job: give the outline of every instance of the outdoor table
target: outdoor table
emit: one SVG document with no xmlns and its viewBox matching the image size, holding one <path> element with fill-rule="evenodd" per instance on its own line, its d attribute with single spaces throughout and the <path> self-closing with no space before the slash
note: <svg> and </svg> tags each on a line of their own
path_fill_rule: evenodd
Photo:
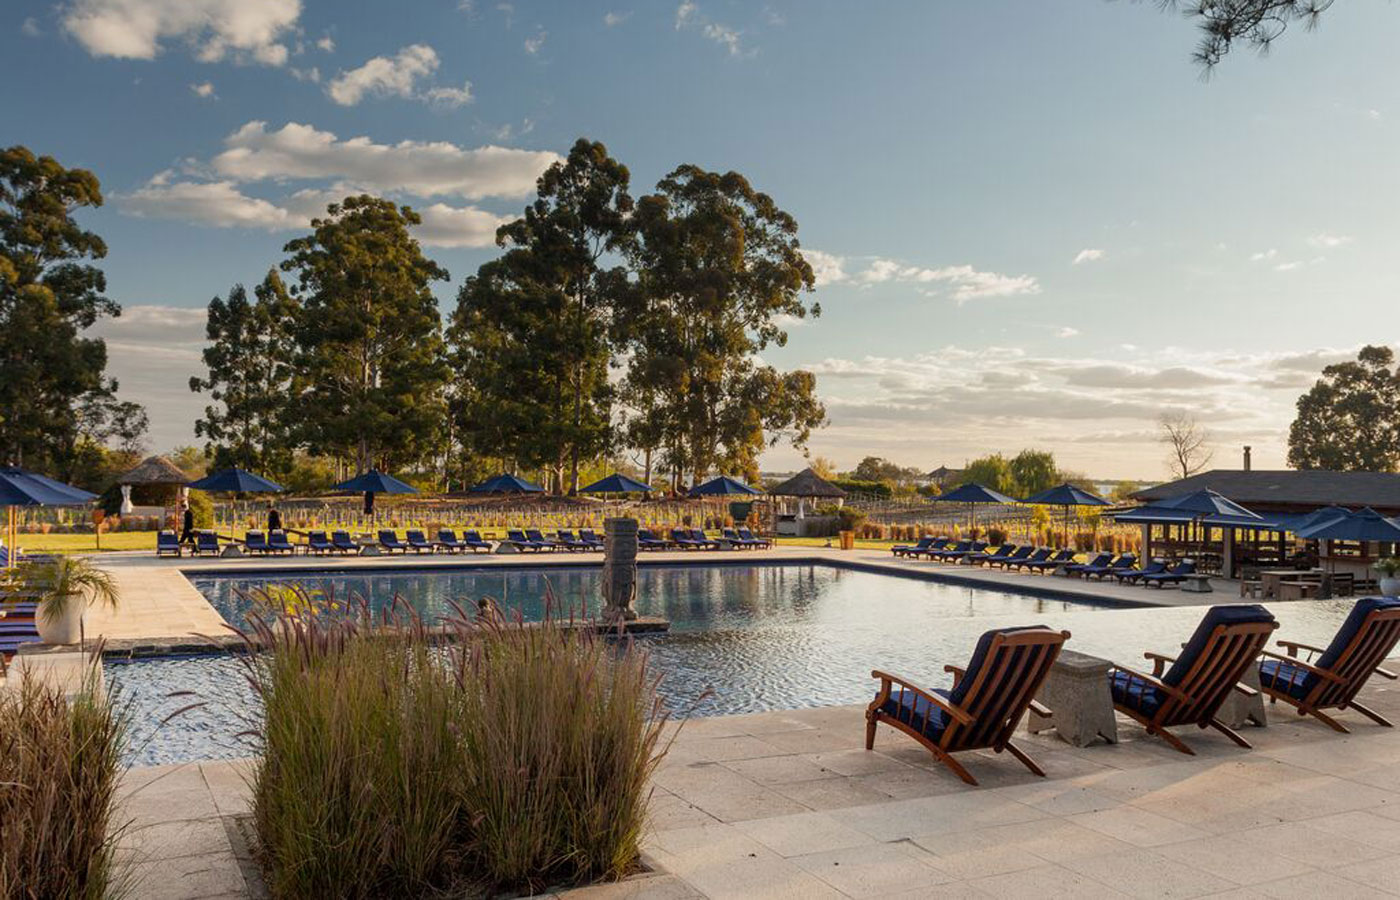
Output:
<svg viewBox="0 0 1400 900">
<path fill-rule="evenodd" d="M 1262 598 L 1272 598 L 1278 596 L 1278 585 L 1285 580 L 1298 580 L 1310 575 L 1318 577 L 1325 573 L 1320 569 L 1301 570 L 1295 569 L 1268 569 L 1260 571 L 1261 593 Z"/>
<path fill-rule="evenodd" d="M 1111 663 L 1107 660 L 1071 650 L 1062 650 L 1035 698 L 1051 709 L 1051 716 L 1040 716 L 1032 710 L 1027 720 L 1027 730 L 1035 734 L 1053 727 L 1061 739 L 1077 747 L 1087 746 L 1100 738 L 1109 743 L 1117 743 L 1116 719 L 1108 679 Z"/>
</svg>

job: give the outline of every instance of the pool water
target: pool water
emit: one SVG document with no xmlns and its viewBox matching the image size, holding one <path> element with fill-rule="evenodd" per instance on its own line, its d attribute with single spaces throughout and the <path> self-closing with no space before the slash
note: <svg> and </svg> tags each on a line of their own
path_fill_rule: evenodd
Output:
<svg viewBox="0 0 1400 900">
<path fill-rule="evenodd" d="M 1050 599 L 990 589 L 820 565 L 653 566 L 640 568 L 637 606 L 640 614 L 670 619 L 671 633 L 636 639 L 662 677 L 662 691 L 671 706 L 698 716 L 865 702 L 874 690 L 869 671 L 878 668 L 905 674 L 929 686 L 947 686 L 944 663 L 965 664 L 978 635 L 989 628 L 1014 624 L 1045 624 L 1072 632 L 1069 648 L 1138 665 L 1145 649 L 1172 652 L 1187 638 L 1202 614 L 1202 608 L 1108 608 L 1067 599 Z M 237 737 L 257 716 L 257 704 L 236 660 L 226 656 L 107 664 L 107 677 L 134 710 L 133 762 L 146 764 L 250 755 L 256 748 Z M 237 622 L 251 608 L 239 591 L 297 581 L 308 587 L 327 587 L 343 600 L 352 591 L 378 609 L 397 594 L 431 621 L 448 612 L 452 600 L 468 603 L 486 596 L 534 621 L 542 617 L 547 586 L 561 604 L 595 605 L 601 574 L 598 568 L 528 569 L 476 569 L 202 576 L 191 579 L 227 620 Z M 1272 605 L 1283 635 L 1310 643 L 1327 643 L 1350 607 L 1350 600 Z M 153 723 L 192 701 L 205 703 L 155 731 Z"/>
</svg>

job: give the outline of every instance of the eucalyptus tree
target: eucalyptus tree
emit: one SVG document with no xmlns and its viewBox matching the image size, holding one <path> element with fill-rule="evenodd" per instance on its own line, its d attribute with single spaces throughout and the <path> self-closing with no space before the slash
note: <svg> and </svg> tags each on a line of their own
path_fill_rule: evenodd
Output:
<svg viewBox="0 0 1400 900">
<path fill-rule="evenodd" d="M 655 192 L 638 200 L 627 248 L 636 284 L 618 318 L 618 334 L 629 356 L 622 389 L 627 397 L 646 401 L 632 405 L 636 432 L 658 442 L 677 481 L 682 474 L 697 479 L 719 467 L 733 467 L 753 477 L 761 449 L 786 438 L 799 448 L 826 417 L 809 372 L 783 373 L 755 359 L 765 348 L 786 344 L 785 320 L 820 314 L 819 305 L 805 303 L 802 294 L 814 288 L 813 271 L 800 252 L 795 219 L 736 172 L 718 173 L 683 164 L 660 182 Z"/>
<path fill-rule="evenodd" d="M 191 391 L 208 393 L 213 402 L 195 424 L 195 435 L 206 439 L 206 450 L 217 469 L 232 466 L 281 474 L 290 469 L 294 448 L 294 427 L 303 414 L 291 395 L 298 307 L 277 271 L 273 268 L 255 289 L 252 301 L 241 284 L 235 285 L 224 298 L 214 297 L 208 305 L 206 336 L 208 343 L 201 356 L 208 372 L 205 377 L 190 377 Z"/>
<path fill-rule="evenodd" d="M 79 443 L 131 431 L 145 419 L 140 407 L 116 401 L 117 382 L 106 376 L 107 349 L 103 340 L 83 333 L 103 318 L 119 316 L 120 306 L 105 296 L 105 275 L 88 261 L 104 258 L 107 248 L 100 236 L 79 226 L 74 213 L 103 205 L 99 180 L 91 171 L 66 168 L 50 156 L 37 157 L 23 146 L 0 149 L 0 451 L 11 461 L 65 475 L 71 468 Z"/>
<path fill-rule="evenodd" d="M 548 467 L 556 473 L 556 486 L 577 491 L 580 463 L 609 454 L 613 446 L 612 387 L 609 381 L 614 316 L 630 284 L 619 255 L 627 239 L 626 219 L 632 210 L 628 169 L 610 156 L 603 144 L 579 138 L 565 160 L 550 167 L 538 180 L 537 197 L 517 219 L 499 228 L 496 241 L 506 252 L 484 265 L 462 287 L 449 331 L 456 371 L 463 375 L 454 397 L 454 429 L 460 440 L 478 453 L 531 467 Z"/>
<path fill-rule="evenodd" d="M 360 471 L 373 466 L 392 467 L 423 458 L 437 449 L 445 424 L 444 388 L 450 373 L 446 365 L 441 318 L 430 284 L 449 278 L 446 270 L 426 257 L 408 229 L 422 221 L 412 209 L 364 194 L 330 205 L 326 216 L 312 220 L 312 234 L 287 243 L 282 269 L 297 276 L 290 293 L 301 303 L 294 335 L 297 349 L 292 382 L 301 440 L 315 453 L 351 459 Z"/>
</svg>

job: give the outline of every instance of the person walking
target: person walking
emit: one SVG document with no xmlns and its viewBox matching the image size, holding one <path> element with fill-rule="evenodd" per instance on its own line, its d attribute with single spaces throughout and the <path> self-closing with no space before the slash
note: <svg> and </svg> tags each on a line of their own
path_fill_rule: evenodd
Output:
<svg viewBox="0 0 1400 900">
<path fill-rule="evenodd" d="M 282 523 L 280 515 L 274 504 L 269 503 L 267 517 L 267 527 L 269 534 L 274 531 L 282 530 Z"/>
<path fill-rule="evenodd" d="M 186 502 L 184 506 L 182 518 L 182 531 L 179 540 L 180 544 L 194 543 L 196 539 L 195 537 L 194 516 L 191 506 Z"/>
</svg>

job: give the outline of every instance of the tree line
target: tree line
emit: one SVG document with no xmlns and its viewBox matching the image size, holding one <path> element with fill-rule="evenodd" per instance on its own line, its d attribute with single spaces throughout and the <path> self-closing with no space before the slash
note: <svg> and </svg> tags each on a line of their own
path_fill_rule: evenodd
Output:
<svg viewBox="0 0 1400 900">
<path fill-rule="evenodd" d="M 800 252 L 796 220 L 740 175 L 681 165 L 658 183 L 652 193 L 633 199 L 628 170 L 600 143 L 580 138 L 565 158 L 540 176 L 535 200 L 496 234 L 502 253 L 465 280 L 445 324 L 430 288 L 449 273 L 424 255 L 410 229 L 420 221 L 413 210 L 373 196 L 348 197 L 311 223 L 311 233 L 287 243 L 284 258 L 251 293 L 239 285 L 209 303 L 205 374 L 189 383 L 212 400 L 195 427 L 218 465 L 238 465 L 277 475 L 301 452 L 342 461 L 348 469 L 406 469 L 439 474 L 445 486 L 459 486 L 498 470 L 540 472 L 557 492 L 577 490 L 582 468 L 595 461 L 634 453 L 645 479 L 661 478 L 677 487 L 718 470 L 755 479 L 762 450 L 785 439 L 800 448 L 826 419 L 810 372 L 784 372 L 758 361 L 758 353 L 787 342 L 783 322 L 820 314 L 802 295 L 814 289 L 814 273 Z"/>
</svg>

